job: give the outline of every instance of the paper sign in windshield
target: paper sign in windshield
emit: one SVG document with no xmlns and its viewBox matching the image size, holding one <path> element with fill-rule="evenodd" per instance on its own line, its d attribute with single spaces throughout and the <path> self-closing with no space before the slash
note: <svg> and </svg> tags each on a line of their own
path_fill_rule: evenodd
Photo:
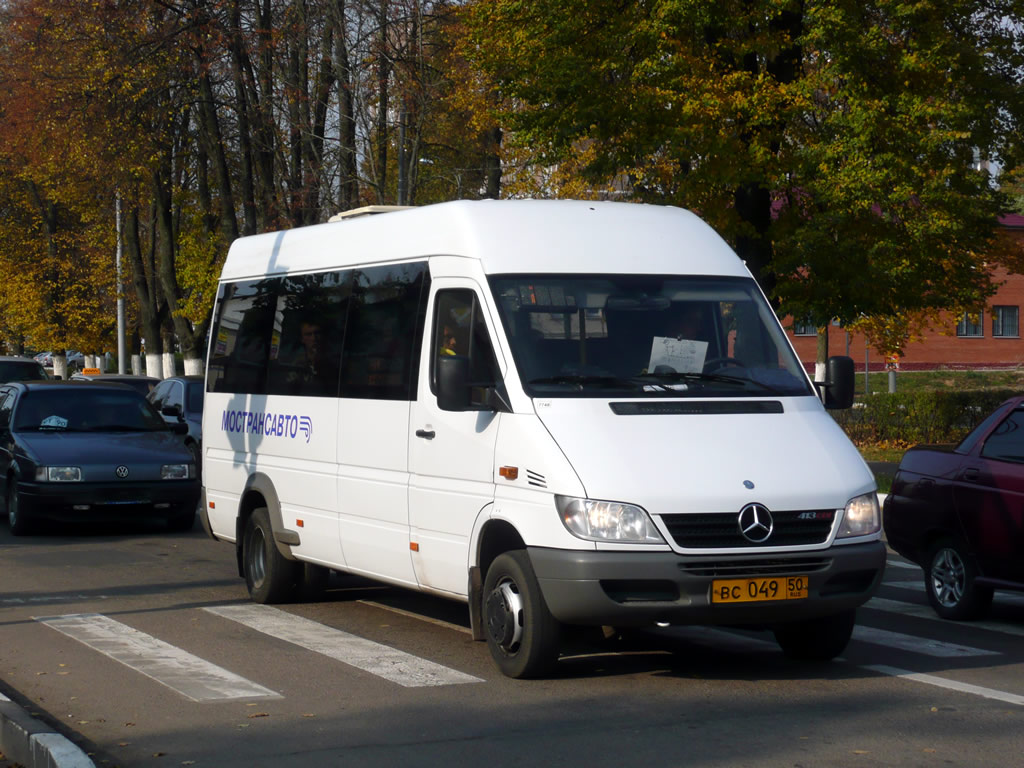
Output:
<svg viewBox="0 0 1024 768">
<path fill-rule="evenodd" d="M 657 372 L 659 366 L 665 366 L 678 373 L 698 373 L 702 371 L 709 342 L 654 336 L 648 372 Z"/>
<path fill-rule="evenodd" d="M 45 428 L 63 429 L 67 427 L 68 423 L 67 419 L 54 415 L 53 415 L 46 418 L 41 422 L 41 426 Z"/>
</svg>

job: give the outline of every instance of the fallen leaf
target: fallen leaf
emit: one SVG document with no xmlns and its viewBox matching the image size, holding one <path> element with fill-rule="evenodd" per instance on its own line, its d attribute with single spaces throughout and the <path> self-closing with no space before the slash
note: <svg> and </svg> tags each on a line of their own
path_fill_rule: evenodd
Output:
<svg viewBox="0 0 1024 768">
<path fill-rule="evenodd" d="M 861 754 L 859 755 L 869 754 L 869 751 L 865 750 L 853 750 L 852 753 L 855 754 Z"/>
<path fill-rule="evenodd" d="M 186 765 L 184 766 L 190 765 L 194 765 L 196 761 L 192 760 L 182 761 L 181 765 Z"/>
<path fill-rule="evenodd" d="M 253 713 L 247 716 L 251 719 L 254 718 L 269 717 L 269 713 L 263 712 L 259 712 L 257 713 Z"/>
<path fill-rule="evenodd" d="M 933 748 L 925 748 L 924 747 L 923 752 L 928 753 L 933 753 L 937 752 L 937 750 Z"/>
<path fill-rule="evenodd" d="M 89 724 L 90 721 L 86 720 L 80 720 L 79 719 L 78 724 L 82 725 Z"/>
<path fill-rule="evenodd" d="M 119 742 L 118 745 L 120 747 L 125 747 L 130 745 L 132 743 L 130 742 Z"/>
<path fill-rule="evenodd" d="M 249 724 L 245 723 L 246 724 L 239 724 L 238 727 L 241 728 L 246 728 L 250 727 Z"/>
<path fill-rule="evenodd" d="M 135 723 L 133 722 L 125 722 L 124 725 L 126 727 L 131 727 L 135 725 Z"/>
<path fill-rule="evenodd" d="M 312 718 L 316 717 L 316 715 L 311 713 L 303 713 L 301 716 L 305 718 Z"/>
<path fill-rule="evenodd" d="M 153 757 L 160 757 L 165 756 L 165 753 L 159 752 L 155 752 L 154 754 L 153 752 Z"/>
</svg>

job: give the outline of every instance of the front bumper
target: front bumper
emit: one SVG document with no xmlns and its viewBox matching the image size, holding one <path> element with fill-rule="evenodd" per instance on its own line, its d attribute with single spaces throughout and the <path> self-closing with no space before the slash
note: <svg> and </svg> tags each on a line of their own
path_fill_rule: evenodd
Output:
<svg viewBox="0 0 1024 768">
<path fill-rule="evenodd" d="M 683 556 L 670 552 L 572 551 L 533 547 L 528 550 L 545 601 L 553 616 L 566 624 L 589 625 L 644 626 L 657 623 L 717 625 L 767 625 L 836 614 L 853 609 L 867 601 L 881 583 L 886 557 L 885 545 L 880 541 L 835 547 L 817 552 L 771 553 L 753 555 Z M 711 590 L 714 579 L 799 576 L 808 577 L 808 598 L 736 603 L 711 603 Z"/>
<path fill-rule="evenodd" d="M 25 517 L 44 518 L 60 521 L 103 520 L 131 520 L 151 517 L 166 518 L 187 509 L 194 509 L 198 501 L 201 488 L 198 480 L 168 480 L 156 482 L 81 483 L 18 483 L 20 511 Z"/>
</svg>

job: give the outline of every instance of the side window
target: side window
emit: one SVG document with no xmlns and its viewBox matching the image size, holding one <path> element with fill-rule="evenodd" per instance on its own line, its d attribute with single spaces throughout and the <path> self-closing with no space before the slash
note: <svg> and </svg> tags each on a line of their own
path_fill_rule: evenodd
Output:
<svg viewBox="0 0 1024 768">
<path fill-rule="evenodd" d="M 342 344 L 346 333 L 352 288 L 352 270 L 343 270 L 329 273 L 284 277 L 277 299 L 273 324 L 269 368 L 269 394 L 316 396 L 337 396 Z"/>
<path fill-rule="evenodd" d="M 1024 463 L 1024 410 L 1018 409 L 1011 412 L 1007 418 L 991 433 L 985 442 L 981 452 L 982 457 L 997 460 L 1019 463 Z"/>
<path fill-rule="evenodd" d="M 259 280 L 245 281 L 227 285 L 218 304 L 217 315 L 213 331 L 213 348 L 208 369 L 207 384 L 208 391 L 227 392 L 242 394 L 265 394 L 267 390 L 267 370 L 270 357 L 278 290 L 282 278 L 264 278 Z"/>
<path fill-rule="evenodd" d="M 152 391 L 149 397 L 150 401 L 158 411 L 162 408 L 168 394 L 172 382 L 163 381 L 159 383 Z"/>
<path fill-rule="evenodd" d="M 184 388 L 180 381 L 169 382 L 169 387 L 166 398 L 161 407 L 166 406 L 178 406 L 183 411 L 184 406 L 183 389 Z"/>
<path fill-rule="evenodd" d="M 471 289 L 449 289 L 438 291 L 435 301 L 432 342 L 433 357 L 431 363 L 431 390 L 436 393 L 437 369 L 437 360 L 443 356 L 459 355 L 468 357 L 470 362 L 469 378 L 471 383 L 478 386 L 487 386 L 495 384 L 500 376 L 490 338 L 479 300 Z"/>
<path fill-rule="evenodd" d="M 415 395 L 420 343 L 424 323 L 426 287 L 429 282 L 426 264 L 422 262 L 357 269 L 354 274 L 348 324 L 345 335 L 341 372 L 341 396 L 355 398 L 395 400 L 411 400 Z"/>
<path fill-rule="evenodd" d="M 12 407 L 14 398 L 13 393 L 9 390 L 0 390 L 0 431 L 4 431 L 9 427 Z"/>
</svg>

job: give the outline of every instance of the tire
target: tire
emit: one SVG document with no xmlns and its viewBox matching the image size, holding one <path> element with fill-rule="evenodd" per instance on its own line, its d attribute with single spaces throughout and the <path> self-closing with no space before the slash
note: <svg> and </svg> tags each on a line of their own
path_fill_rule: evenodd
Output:
<svg viewBox="0 0 1024 768">
<path fill-rule="evenodd" d="M 953 620 L 969 620 L 978 618 L 986 614 L 992 604 L 993 592 L 991 588 L 978 586 L 975 581 L 979 573 L 974 558 L 967 554 L 966 547 L 957 539 L 943 539 L 930 549 L 926 564 L 924 578 L 928 599 L 936 613 L 943 618 Z"/>
<path fill-rule="evenodd" d="M 173 515 L 168 518 L 167 523 L 168 530 L 175 532 L 187 532 L 193 529 L 195 522 L 197 505 L 184 504 Z"/>
<path fill-rule="evenodd" d="M 486 638 L 490 652 L 503 674 L 512 678 L 528 678 L 541 676 L 552 668 L 558 657 L 561 629 L 559 622 L 550 614 L 542 595 L 529 558 L 524 550 L 512 550 L 497 557 L 488 569 L 484 584 L 482 599 L 482 613 Z"/>
<path fill-rule="evenodd" d="M 32 522 L 26 512 L 22 509 L 20 501 L 20 495 L 17 491 L 14 482 L 10 482 L 8 489 L 6 506 L 9 521 L 10 531 L 13 536 L 22 536 L 30 533 L 33 527 Z"/>
<path fill-rule="evenodd" d="M 844 651 L 852 635 L 856 613 L 854 609 L 839 614 L 780 624 L 774 628 L 775 638 L 785 655 L 792 659 L 804 661 L 827 661 L 833 659 Z"/>
<path fill-rule="evenodd" d="M 252 600 L 258 603 L 265 604 L 288 602 L 292 597 L 301 573 L 301 564 L 287 559 L 280 554 L 274 541 L 268 510 L 263 506 L 254 510 L 246 525 L 243 540 L 242 564 L 248 590 Z"/>
</svg>

